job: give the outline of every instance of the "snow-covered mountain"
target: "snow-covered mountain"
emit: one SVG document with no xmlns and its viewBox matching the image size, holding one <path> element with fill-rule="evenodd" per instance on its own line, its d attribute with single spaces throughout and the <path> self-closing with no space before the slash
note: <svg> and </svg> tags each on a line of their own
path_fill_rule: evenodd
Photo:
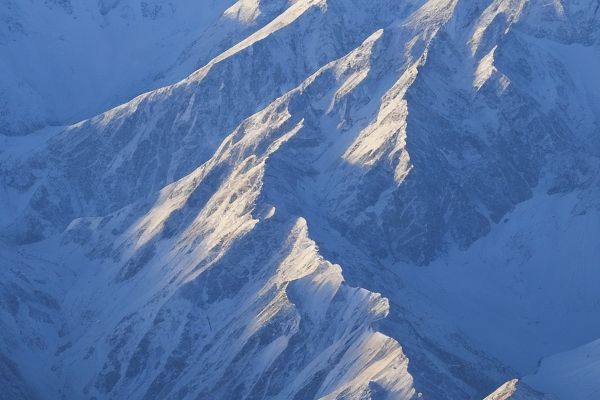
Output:
<svg viewBox="0 0 600 400">
<path fill-rule="evenodd" d="M 0 135 L 0 365 L 1 399 L 526 399 L 592 400 L 599 395 L 600 277 L 600 3 L 596 0 L 389 0 L 91 1 L 7 1 L 0 17 L 1 90 Z"/>
<path fill-rule="evenodd" d="M 286 0 L 270 1 L 263 5 L 253 1 L 237 3 L 232 0 L 175 1 L 151 0 L 3 0 L 0 12 L 0 73 L 0 128 L 4 134 L 18 135 L 49 125 L 63 125 L 79 121 L 118 105 L 143 92 L 177 82 L 277 16 L 286 6 Z"/>
</svg>

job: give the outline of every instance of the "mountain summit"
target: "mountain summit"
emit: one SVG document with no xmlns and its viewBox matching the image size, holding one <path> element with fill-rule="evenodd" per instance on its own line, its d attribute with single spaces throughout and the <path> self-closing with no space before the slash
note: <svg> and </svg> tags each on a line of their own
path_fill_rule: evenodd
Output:
<svg viewBox="0 0 600 400">
<path fill-rule="evenodd" d="M 123 399 L 464 400 L 595 400 L 600 392 L 600 134 L 600 1 L 594 0 L 242 0 L 238 1 L 72 0 L 5 0 L 0 21 L 0 277 L 0 400 Z"/>
</svg>

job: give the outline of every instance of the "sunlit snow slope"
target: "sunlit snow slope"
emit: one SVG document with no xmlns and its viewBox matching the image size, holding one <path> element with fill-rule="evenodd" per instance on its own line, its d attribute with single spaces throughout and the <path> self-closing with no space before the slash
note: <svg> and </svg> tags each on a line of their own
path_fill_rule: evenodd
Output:
<svg viewBox="0 0 600 400">
<path fill-rule="evenodd" d="M 286 0 L 270 1 L 265 6 L 252 1 L 236 3 L 232 0 L 175 1 L 141 0 L 2 0 L 0 13 L 0 132 L 13 135 L 25 134 L 49 124 L 58 125 L 77 122 L 131 99 L 141 93 L 182 79 L 216 55 L 269 21 L 285 8 Z M 243 3 L 255 3 L 251 7 L 243 6 L 242 10 L 253 10 L 251 14 L 238 11 Z"/>
<path fill-rule="evenodd" d="M 600 4 L 595 0 L 550 1 L 542 0 L 247 0 L 224 2 L 86 1 L 29 1 L 5 6 L 0 47 L 1 88 L 0 139 L 0 386 L 0 399 L 437 399 L 595 400 L 600 379 L 594 345 L 600 337 L 600 74 Z"/>
</svg>

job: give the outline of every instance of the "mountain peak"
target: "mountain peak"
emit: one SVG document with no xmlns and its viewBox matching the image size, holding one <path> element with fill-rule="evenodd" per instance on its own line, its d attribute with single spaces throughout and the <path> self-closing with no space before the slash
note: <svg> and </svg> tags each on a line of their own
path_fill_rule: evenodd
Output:
<svg viewBox="0 0 600 400">
<path fill-rule="evenodd" d="M 163 2 L 130 0 L 92 2 L 70 1 L 7 3 L 0 35 L 0 90 L 3 94 L 0 115 L 0 376 L 7 398 L 174 399 L 524 399 L 592 400 L 597 387 L 594 344 L 600 336 L 598 274 L 600 225 L 598 116 L 600 49 L 597 1 L 477 0 L 348 0 Z"/>
</svg>

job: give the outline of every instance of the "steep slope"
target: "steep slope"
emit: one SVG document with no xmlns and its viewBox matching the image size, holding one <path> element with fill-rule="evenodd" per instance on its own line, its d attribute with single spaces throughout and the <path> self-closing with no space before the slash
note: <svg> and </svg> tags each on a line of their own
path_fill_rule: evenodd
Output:
<svg viewBox="0 0 600 400">
<path fill-rule="evenodd" d="M 516 379 L 507 382 L 491 394 L 483 400 L 550 400 L 554 398 L 536 391 L 535 391 Z"/>
<path fill-rule="evenodd" d="M 0 398 L 8 400 L 19 399 L 27 400 L 40 398 L 31 381 L 35 376 L 38 387 L 50 387 L 52 378 L 46 365 L 40 365 L 40 355 L 54 351 L 60 335 L 62 316 L 61 304 L 65 291 L 73 276 L 65 266 L 56 264 L 37 255 L 32 255 L 0 242 L 0 363 L 0 383 L 2 387 Z"/>
<path fill-rule="evenodd" d="M 34 245 L 49 248 L 68 265 L 84 263 L 92 267 L 89 272 L 82 271 L 73 287 L 85 289 L 69 291 L 60 314 L 76 316 L 66 321 L 60 342 L 48 348 L 46 364 L 53 365 L 54 393 L 68 397 L 93 396 L 155 398 L 179 398 L 186 396 L 203 398 L 260 397 L 278 398 L 390 396 L 409 399 L 414 393 L 406 359 L 396 341 L 370 329 L 372 322 L 388 314 L 387 302 L 378 295 L 345 286 L 338 267 L 323 260 L 307 234 L 306 222 L 286 212 L 284 208 L 273 211 L 259 199 L 268 156 L 303 128 L 301 123 L 292 123 L 278 113 L 300 93 L 297 89 L 239 126 L 200 169 L 161 191 L 154 203 L 139 202 L 104 218 L 80 219 L 70 224 L 61 243 Z M 165 343 L 165 335 L 180 335 L 176 345 Z M 32 375 L 35 368 L 24 363 L 20 368 Z M 265 215 L 264 221 L 254 219 L 253 214 Z M 80 359 L 75 365 L 65 360 Z M 72 254 L 70 260 L 59 254 Z M 43 388 L 31 383 L 41 393 Z"/>
<path fill-rule="evenodd" d="M 29 166 L 25 167 L 19 162 L 3 163 L 3 175 L 9 179 L 7 186 L 18 194 L 27 193 L 19 202 L 34 203 L 44 198 L 56 198 L 48 202 L 57 205 L 55 212 L 48 213 L 32 203 L 29 209 L 37 211 L 17 219 L 13 231 L 20 232 L 20 241 L 30 241 L 45 235 L 43 229 L 64 228 L 75 216 L 103 214 L 121 207 L 136 199 L 158 190 L 168 183 L 180 178 L 208 159 L 226 136 L 242 121 L 300 83 L 323 64 L 348 52 L 372 33 L 372 25 L 377 26 L 394 17 L 381 9 L 378 16 L 376 5 L 363 5 L 367 19 L 360 13 L 345 14 L 349 6 L 342 4 L 324 7 L 324 2 L 306 1 L 296 3 L 269 24 L 220 56 L 182 82 L 141 96 L 122 106 L 59 132 L 47 145 L 47 149 L 35 153 L 25 161 Z M 334 31 L 342 27 L 348 30 L 345 39 L 340 39 Z M 40 166 L 41 180 L 29 173 Z M 7 147 L 22 140 L 7 138 Z M 50 177 L 44 176 L 47 170 L 56 170 L 57 174 Z M 42 208 L 53 207 L 44 201 Z M 99 170 L 92 165 L 104 165 Z M 255 76 L 251 81 L 245 76 Z"/>
<path fill-rule="evenodd" d="M 528 384 L 540 390 L 553 394 L 558 398 L 573 398 L 585 400 L 591 400 L 597 398 L 600 393 L 600 384 L 597 377 L 600 376 L 600 342 L 597 340 L 577 348 L 542 360 L 539 370 L 534 374 L 523 379 Z"/>
<path fill-rule="evenodd" d="M 26 134 L 48 124 L 59 125 L 78 122 L 122 103 L 146 91 L 181 80 L 224 50 L 261 27 L 285 9 L 288 1 L 208 1 L 102 0 L 93 2 L 78 0 L 25 1 L 4 0 L 0 13 L 0 51 L 3 56 L 0 62 L 0 135 Z M 239 8 L 246 10 L 251 2 L 253 9 L 253 18 L 239 13 Z"/>
<path fill-rule="evenodd" d="M 464 1 L 306 1 L 270 3 L 275 17 L 179 83 L 143 95 L 119 107 L 67 128 L 51 128 L 28 137 L 4 138 L 0 155 L 2 236 L 7 240 L 6 252 L 33 270 L 28 275 L 48 276 L 48 265 L 55 276 L 26 286 L 8 274 L 3 316 L 6 380 L 16 377 L 14 389 L 69 398 L 217 398 L 480 399 L 500 387 L 490 398 L 545 398 L 542 393 L 508 380 L 533 373 L 538 359 L 600 338 L 597 260 L 600 234 L 598 106 L 597 78 L 593 68 L 599 55 L 596 1 L 559 2 L 492 0 Z M 20 331 L 39 332 L 30 310 L 38 308 L 36 291 L 47 292 L 59 308 L 46 311 L 44 347 L 17 339 Z M 261 18 L 254 2 L 244 0 L 224 13 L 247 24 Z"/>
<path fill-rule="evenodd" d="M 522 382 L 515 380 L 509 381 L 484 400 L 501 400 L 510 399 L 514 400 L 541 399 L 571 399 L 592 400 L 597 398 L 600 392 L 600 385 L 598 380 L 600 360 L 599 342 L 597 340 L 569 351 L 552 356 L 542 361 L 537 372 L 524 378 Z"/>
</svg>

